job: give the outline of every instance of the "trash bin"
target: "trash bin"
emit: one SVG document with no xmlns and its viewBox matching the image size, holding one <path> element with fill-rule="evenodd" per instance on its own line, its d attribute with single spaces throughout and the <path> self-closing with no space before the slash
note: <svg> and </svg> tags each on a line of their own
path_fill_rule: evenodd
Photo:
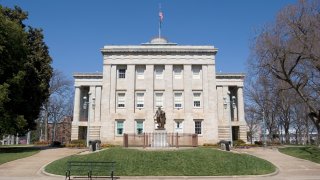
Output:
<svg viewBox="0 0 320 180">
<path fill-rule="evenodd" d="M 222 140 L 218 143 L 220 144 L 222 149 L 228 151 L 230 151 L 230 143 L 232 142 L 228 141 Z"/>
<path fill-rule="evenodd" d="M 101 141 L 100 140 L 96 140 L 96 150 L 100 150 L 101 146 Z"/>
<path fill-rule="evenodd" d="M 96 151 L 96 142 L 97 141 L 91 140 L 90 139 L 89 144 L 90 151 Z"/>
</svg>

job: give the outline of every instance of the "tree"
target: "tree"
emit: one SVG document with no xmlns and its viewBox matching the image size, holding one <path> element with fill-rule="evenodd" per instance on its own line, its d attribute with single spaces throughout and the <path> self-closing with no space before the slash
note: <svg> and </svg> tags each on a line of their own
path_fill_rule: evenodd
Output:
<svg viewBox="0 0 320 180">
<path fill-rule="evenodd" d="M 53 73 L 50 82 L 50 86 L 49 90 L 50 96 L 49 98 L 43 105 L 41 113 L 41 118 L 40 119 L 42 123 L 41 124 L 44 129 L 44 137 L 43 137 L 45 141 L 48 141 L 48 133 L 52 133 L 53 132 L 48 132 L 48 122 L 52 122 L 54 126 L 61 120 L 66 116 L 72 116 L 73 108 L 73 97 L 72 95 L 73 93 L 71 85 L 72 83 L 62 72 L 54 68 Z"/>
<path fill-rule="evenodd" d="M 51 58 L 49 55 L 48 48 L 43 40 L 42 30 L 30 27 L 26 27 L 23 22 L 28 16 L 28 14 L 18 7 L 12 9 L 0 6 L 0 135 L 7 134 L 23 134 L 28 131 L 35 129 L 36 125 L 35 121 L 38 117 L 41 105 L 45 102 L 49 95 L 49 83 L 52 73 L 51 62 Z"/>
<path fill-rule="evenodd" d="M 285 82 L 288 88 L 282 90 L 293 90 L 295 94 L 308 108 L 308 114 L 318 131 L 318 140 L 320 143 L 320 1 L 314 0 L 312 1 L 300 0 L 298 4 L 288 6 L 279 12 L 275 23 L 267 26 L 259 33 L 254 42 L 253 49 L 252 50 L 256 60 L 253 64 L 258 72 L 265 75 L 270 74 L 281 81 Z"/>
</svg>

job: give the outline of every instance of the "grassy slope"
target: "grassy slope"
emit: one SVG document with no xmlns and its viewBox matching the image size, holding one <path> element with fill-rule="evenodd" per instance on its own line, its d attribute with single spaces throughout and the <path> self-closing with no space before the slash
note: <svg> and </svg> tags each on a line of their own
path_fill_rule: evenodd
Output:
<svg viewBox="0 0 320 180">
<path fill-rule="evenodd" d="M 270 173 L 275 171 L 275 167 L 271 163 L 252 156 L 242 154 L 238 154 L 216 150 L 209 148 L 199 148 L 186 150 L 172 151 L 143 151 L 130 149 L 116 148 L 113 148 L 89 155 L 75 156 L 68 157 L 54 162 L 46 167 L 46 171 L 50 173 L 64 175 L 67 168 L 67 160 L 88 161 L 116 161 L 116 167 L 115 174 L 118 176 L 207 176 L 230 175 L 244 175 L 265 174 Z M 107 174 L 98 174 L 102 176 Z"/>
<path fill-rule="evenodd" d="M 318 163 L 320 163 L 320 149 L 317 147 L 303 146 L 305 147 L 292 147 L 280 148 L 279 151 L 285 154 L 299 158 L 309 160 Z"/>
<path fill-rule="evenodd" d="M 39 152 L 40 151 L 39 148 L 31 147 L 10 147 L 0 146 L 0 164 L 1 164 L 18 159 L 19 159 L 33 155 Z"/>
</svg>

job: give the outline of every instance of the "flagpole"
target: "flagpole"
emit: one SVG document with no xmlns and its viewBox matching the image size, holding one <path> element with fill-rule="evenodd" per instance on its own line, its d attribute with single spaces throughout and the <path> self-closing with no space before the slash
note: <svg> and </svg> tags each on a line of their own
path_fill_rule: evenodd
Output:
<svg viewBox="0 0 320 180">
<path fill-rule="evenodd" d="M 159 28 L 158 28 L 159 40 L 161 37 L 161 21 L 159 19 Z"/>
<path fill-rule="evenodd" d="M 162 15 L 163 17 L 161 9 L 161 3 L 159 3 L 159 26 L 158 30 L 159 34 L 159 40 L 161 37 L 161 25 L 162 21 L 161 23 L 162 19 Z"/>
</svg>

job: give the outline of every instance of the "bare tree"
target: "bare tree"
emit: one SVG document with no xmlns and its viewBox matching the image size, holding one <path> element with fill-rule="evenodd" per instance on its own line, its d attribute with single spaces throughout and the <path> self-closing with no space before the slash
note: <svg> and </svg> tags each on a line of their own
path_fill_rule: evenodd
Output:
<svg viewBox="0 0 320 180">
<path fill-rule="evenodd" d="M 60 71 L 56 69 L 54 69 L 52 77 L 50 81 L 50 86 L 49 93 L 50 91 L 50 96 L 48 100 L 43 106 L 41 113 L 41 118 L 43 122 L 44 134 L 44 140 L 48 142 L 48 122 L 50 121 L 54 123 L 54 125 L 60 120 L 61 120 L 63 116 L 72 115 L 72 90 L 71 86 L 72 82 Z"/>
<path fill-rule="evenodd" d="M 279 12 L 275 23 L 267 26 L 259 33 L 254 42 L 253 52 L 256 60 L 253 64 L 258 72 L 265 75 L 271 74 L 278 79 L 286 83 L 289 89 L 292 89 L 297 97 L 301 99 L 308 108 L 308 114 L 318 131 L 318 142 L 320 139 L 320 1 L 316 0 L 310 1 L 300 0 L 298 4 L 288 6 Z"/>
</svg>

